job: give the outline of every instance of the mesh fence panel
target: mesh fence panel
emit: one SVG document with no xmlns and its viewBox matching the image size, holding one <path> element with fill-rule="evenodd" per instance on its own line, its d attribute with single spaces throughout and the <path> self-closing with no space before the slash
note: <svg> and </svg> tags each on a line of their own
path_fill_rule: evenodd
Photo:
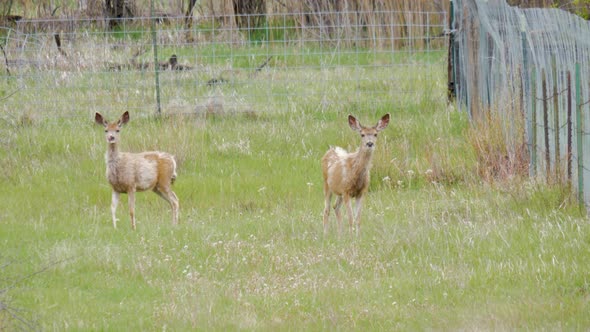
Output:
<svg viewBox="0 0 590 332">
<path fill-rule="evenodd" d="M 140 18 L 113 21 L 97 20 L 51 20 L 19 21 L 17 28 L 6 32 L 5 56 L 7 67 L 3 75 L 10 84 L 6 91 L 3 107 L 42 115 L 91 116 L 95 111 L 119 113 L 122 107 L 136 113 L 153 114 L 160 108 L 163 113 L 226 112 L 281 112 L 303 107 L 322 108 L 350 104 L 362 105 L 389 104 L 400 99 L 414 101 L 425 95 L 442 97 L 444 89 L 431 82 L 442 82 L 447 43 L 443 35 L 446 19 L 446 12 L 385 12 L 328 12 L 227 16 L 199 16 L 187 25 L 184 17 Z M 402 22 L 394 17 L 405 17 Z"/>
<path fill-rule="evenodd" d="M 590 118 L 588 101 L 590 63 L 590 23 L 577 16 L 559 9 L 522 9 L 508 5 L 502 0 L 454 0 L 453 30 L 454 38 L 452 55 L 454 66 L 453 76 L 459 104 L 473 117 L 481 117 L 492 113 L 502 118 L 510 155 L 524 143 L 528 146 L 531 175 L 540 175 L 551 181 L 571 181 L 584 201 L 590 204 L 590 153 L 583 153 L 590 144 L 589 128 Z M 523 125 L 518 129 L 521 118 Z"/>
</svg>

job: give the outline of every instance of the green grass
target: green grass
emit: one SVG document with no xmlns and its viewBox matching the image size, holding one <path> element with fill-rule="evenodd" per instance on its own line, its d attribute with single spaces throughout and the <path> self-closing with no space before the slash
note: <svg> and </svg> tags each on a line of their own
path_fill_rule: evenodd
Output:
<svg viewBox="0 0 590 332">
<path fill-rule="evenodd" d="M 119 208 L 119 229 L 112 229 L 109 209 L 110 191 L 104 176 L 104 140 L 102 130 L 86 120 L 57 118 L 21 126 L 4 125 L 1 155 L 0 204 L 2 260 L 13 262 L 2 269 L 4 288 L 11 279 L 47 269 L 19 282 L 1 297 L 44 330 L 130 330 L 245 329 L 282 329 L 305 330 L 334 329 L 390 330 L 457 329 L 584 329 L 590 327 L 589 309 L 590 236 L 588 222 L 572 205 L 563 203 L 564 193 L 530 182 L 508 188 L 495 188 L 479 183 L 474 174 L 474 156 L 465 138 L 466 116 L 451 110 L 402 105 L 392 111 L 392 124 L 380 136 L 370 191 L 365 203 L 361 236 L 357 239 L 323 236 L 321 223 L 322 199 L 319 160 L 330 143 L 353 148 L 358 140 L 345 123 L 345 114 L 339 111 L 264 114 L 258 117 L 243 115 L 202 118 L 133 119 L 123 133 L 122 149 L 134 151 L 157 148 L 175 153 L 179 160 L 179 176 L 174 188 L 181 201 L 181 225 L 172 227 L 169 207 L 152 192 L 137 195 L 138 231 L 131 231 L 125 196 Z M 454 181 L 446 184 L 444 171 L 437 183 L 431 183 L 427 174 L 434 157 L 452 173 Z M 363 121 L 373 121 L 388 108 L 356 112 Z M 16 326 L 4 313 L 0 318 L 4 327 Z"/>
<path fill-rule="evenodd" d="M 444 66 L 433 74 L 429 59 L 418 59 L 430 65 L 380 68 L 337 68 L 326 70 L 281 68 L 278 64 L 249 81 L 236 77 L 228 84 L 209 90 L 193 89 L 194 73 L 162 73 L 164 118 L 152 118 L 153 93 L 147 87 L 152 80 L 146 73 L 96 75 L 90 71 L 35 73 L 35 80 L 23 77 L 18 95 L 2 100 L 0 122 L 0 302 L 22 310 L 17 313 L 42 330 L 239 330 L 584 330 L 590 327 L 589 305 L 590 291 L 590 225 L 566 189 L 517 178 L 494 184 L 484 183 L 477 175 L 476 154 L 470 141 L 468 117 L 445 104 Z M 373 124 L 384 112 L 392 112 L 391 125 L 380 134 L 373 164 L 370 190 L 364 204 L 361 237 L 336 237 L 333 216 L 331 233 L 324 237 L 321 218 L 323 201 L 320 158 L 331 144 L 356 149 L 359 138 L 347 125 L 346 114 L 353 113 L 365 124 Z M 125 194 L 118 208 L 119 228 L 113 229 L 110 219 L 110 188 L 105 177 L 105 143 L 103 130 L 91 121 L 96 109 L 112 120 L 126 109 L 131 109 L 131 122 L 122 131 L 122 151 L 164 150 L 176 155 L 179 167 L 174 189 L 181 202 L 180 226 L 172 226 L 169 205 L 151 192 L 136 195 L 137 232 L 131 230 Z M 213 95 L 223 100 L 225 112 L 212 115 L 174 115 L 175 111 L 190 112 Z M 23 326 L 5 310 L 0 310 L 0 329 L 12 330 Z M 0 81 L 0 91 L 14 91 L 13 80 Z M 115 77 L 137 90 L 116 89 Z M 56 112 L 39 111 L 39 99 Z M 391 81 L 391 76 L 409 78 Z"/>
</svg>

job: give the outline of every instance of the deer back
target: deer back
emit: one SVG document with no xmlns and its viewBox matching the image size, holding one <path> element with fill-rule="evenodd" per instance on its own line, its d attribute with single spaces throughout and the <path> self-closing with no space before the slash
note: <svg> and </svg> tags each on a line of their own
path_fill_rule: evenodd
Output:
<svg viewBox="0 0 590 332">
<path fill-rule="evenodd" d="M 153 152 L 131 153 L 119 153 L 118 157 L 114 159 L 109 159 L 107 163 L 107 177 L 114 190 L 118 192 L 127 192 L 132 189 L 136 191 L 143 191 L 153 189 L 159 183 L 166 183 L 171 184 L 176 177 L 176 163 L 173 156 L 165 152 L 151 151 Z"/>
</svg>

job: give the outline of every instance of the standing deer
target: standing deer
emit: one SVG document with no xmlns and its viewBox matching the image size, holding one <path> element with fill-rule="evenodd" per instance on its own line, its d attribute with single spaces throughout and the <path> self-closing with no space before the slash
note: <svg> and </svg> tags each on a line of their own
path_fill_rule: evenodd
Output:
<svg viewBox="0 0 590 332">
<path fill-rule="evenodd" d="M 359 133 L 361 137 L 361 145 L 356 152 L 350 153 L 339 147 L 331 147 L 322 158 L 322 167 L 324 182 L 324 186 L 325 206 L 323 215 L 324 233 L 328 231 L 328 223 L 332 194 L 336 194 L 338 196 L 335 203 L 334 208 L 338 224 L 338 230 L 340 235 L 342 231 L 342 217 L 340 211 L 343 202 L 346 207 L 349 219 L 349 231 L 352 231 L 353 224 L 356 219 L 356 234 L 358 235 L 360 231 L 360 220 L 362 199 L 368 188 L 370 180 L 370 172 L 372 156 L 374 151 L 378 132 L 386 128 L 389 123 L 390 118 L 390 114 L 385 114 L 374 127 L 365 127 L 352 115 L 348 115 L 348 121 L 351 128 Z M 351 202 L 351 198 L 355 198 L 356 202 L 355 211 L 354 215 Z"/>
<path fill-rule="evenodd" d="M 107 178 L 112 188 L 112 198 L 111 209 L 113 225 L 116 229 L 116 211 L 120 194 L 127 193 L 132 229 L 136 230 L 135 217 L 135 191 L 141 191 L 152 190 L 170 204 L 172 208 L 172 218 L 173 224 L 178 224 L 179 201 L 175 193 L 170 189 L 176 178 L 176 162 L 173 155 L 164 152 L 154 151 L 137 153 L 119 152 L 119 136 L 120 130 L 130 119 L 128 111 L 124 113 L 117 122 L 108 122 L 98 111 L 95 115 L 95 122 L 105 127 L 106 138 L 108 145 L 106 156 L 106 172 Z"/>
</svg>

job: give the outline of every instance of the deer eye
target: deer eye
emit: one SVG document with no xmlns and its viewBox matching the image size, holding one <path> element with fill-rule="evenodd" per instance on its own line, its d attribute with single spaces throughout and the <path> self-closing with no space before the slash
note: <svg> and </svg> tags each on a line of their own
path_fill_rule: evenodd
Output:
<svg viewBox="0 0 590 332">
<path fill-rule="evenodd" d="M 361 134 L 361 137 L 365 137 L 365 134 Z"/>
<path fill-rule="evenodd" d="M 105 129 L 104 132 L 107 133 L 108 133 L 108 130 Z"/>
<path fill-rule="evenodd" d="M 118 133 L 121 131 L 118 129 L 115 131 Z"/>
<path fill-rule="evenodd" d="M 376 132 L 374 135 L 376 138 L 378 136 Z"/>
</svg>

